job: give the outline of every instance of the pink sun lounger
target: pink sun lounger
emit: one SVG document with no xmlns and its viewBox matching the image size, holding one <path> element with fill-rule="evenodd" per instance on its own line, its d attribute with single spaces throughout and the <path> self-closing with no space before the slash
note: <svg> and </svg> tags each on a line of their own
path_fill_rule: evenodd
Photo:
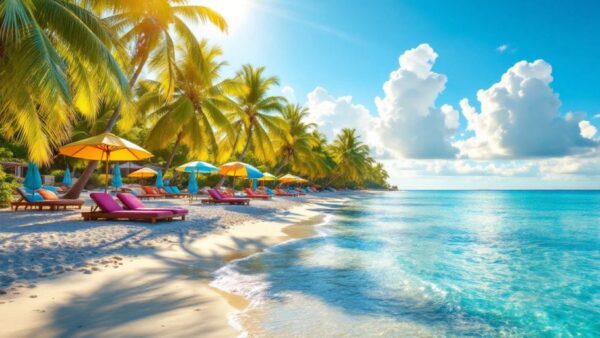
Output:
<svg viewBox="0 0 600 338">
<path fill-rule="evenodd" d="M 117 197 L 123 204 L 127 210 L 146 211 L 168 211 L 172 213 L 177 216 L 182 216 L 184 220 L 186 215 L 189 213 L 188 209 L 177 207 L 148 207 L 140 200 L 134 195 L 129 193 L 117 193 Z"/>
<path fill-rule="evenodd" d="M 176 217 L 180 217 L 183 219 L 184 216 L 180 215 L 176 215 L 172 212 L 167 210 L 161 211 L 127 210 L 123 209 L 112 197 L 110 194 L 104 193 L 91 193 L 90 197 L 96 204 L 101 211 L 83 212 L 82 216 L 86 221 L 91 220 L 100 220 L 98 219 L 113 220 L 121 219 L 130 220 L 140 220 L 149 221 L 155 224 L 157 220 L 172 220 Z"/>
</svg>

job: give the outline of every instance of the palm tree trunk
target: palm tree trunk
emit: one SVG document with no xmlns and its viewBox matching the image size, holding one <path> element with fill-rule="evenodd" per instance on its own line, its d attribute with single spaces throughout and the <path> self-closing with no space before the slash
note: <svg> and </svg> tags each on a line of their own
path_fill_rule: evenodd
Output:
<svg viewBox="0 0 600 338">
<path fill-rule="evenodd" d="M 285 165 L 289 163 L 290 156 L 289 153 L 286 157 L 275 170 L 274 174 L 277 176 L 283 168 Z"/>
<path fill-rule="evenodd" d="M 166 164 L 165 163 L 164 171 L 165 173 L 169 170 L 171 166 L 177 150 L 180 144 L 183 134 L 183 132 L 180 132 L 177 136 L 176 141 L 174 145 L 171 153 Z M 175 179 L 177 175 L 177 171 L 174 171 L 174 173 L 172 179 Z"/>
<path fill-rule="evenodd" d="M 74 183 L 64 196 L 65 199 L 75 199 L 79 198 L 80 194 L 98 165 L 98 161 L 90 161 L 75 184 Z M 146 62 L 148 58 L 148 54 L 146 54 L 138 65 L 138 66 L 134 73 L 130 79 L 129 84 L 130 91 L 134 86 L 137 81 Z M 105 132 L 111 132 L 120 116 L 121 110 L 121 105 L 119 104 L 115 109 L 106 127 Z"/>
<path fill-rule="evenodd" d="M 169 170 L 171 166 L 177 150 L 180 144 L 183 134 L 183 132 L 180 132 L 177 136 L 176 141 L 174 145 L 171 153 L 166 164 L 165 165 L 164 170 L 165 172 Z"/>
</svg>

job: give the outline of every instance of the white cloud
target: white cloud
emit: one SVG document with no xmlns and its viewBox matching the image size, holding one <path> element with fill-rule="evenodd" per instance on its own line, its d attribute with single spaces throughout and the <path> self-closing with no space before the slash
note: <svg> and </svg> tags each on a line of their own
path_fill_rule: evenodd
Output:
<svg viewBox="0 0 600 338">
<path fill-rule="evenodd" d="M 455 143 L 461 150 L 461 156 L 471 158 L 517 158 L 540 157 L 557 157 L 584 152 L 596 147 L 598 143 L 583 137 L 579 124 L 582 120 L 582 114 L 569 113 L 564 117 L 560 115 L 559 109 L 561 102 L 550 86 L 553 79 L 551 66 L 541 59 L 531 63 L 524 61 L 518 62 L 505 73 L 499 81 L 486 90 L 479 90 L 476 97 L 481 106 L 481 114 L 465 99 L 461 100 L 460 105 L 464 116 L 468 123 L 467 129 L 474 132 L 475 136 Z"/>
<path fill-rule="evenodd" d="M 281 88 L 281 93 L 288 101 L 292 102 L 296 102 L 295 90 L 291 86 L 287 85 L 286 85 Z"/>
<path fill-rule="evenodd" d="M 499 46 L 496 49 L 498 52 L 503 53 L 508 50 L 509 46 L 507 44 L 503 44 Z"/>
<path fill-rule="evenodd" d="M 580 120 L 579 125 L 581 132 L 581 136 L 588 139 L 593 139 L 596 134 L 597 130 L 596 126 L 591 125 L 589 121 L 581 121 Z"/>
<path fill-rule="evenodd" d="M 355 128 L 362 137 L 362 140 L 373 145 L 372 138 L 372 132 L 373 128 L 377 123 L 376 118 L 373 117 L 367 108 L 363 105 L 352 103 L 352 96 L 335 97 L 329 94 L 327 90 L 321 87 L 316 87 L 313 91 L 308 94 L 308 99 L 307 106 L 309 109 L 308 121 L 315 123 L 319 126 L 320 131 L 325 135 L 328 140 L 332 140 L 343 128 Z"/>
<path fill-rule="evenodd" d="M 385 96 L 381 98 L 377 97 L 375 101 L 380 117 L 380 125 L 377 131 L 381 144 L 395 156 L 401 158 L 453 158 L 457 152 L 449 142 L 458 125 L 458 114 L 451 105 L 444 105 L 442 109 L 435 107 L 435 101 L 439 94 L 444 90 L 447 79 L 445 75 L 433 72 L 432 68 L 438 55 L 428 44 L 422 44 L 415 48 L 408 50 L 399 57 L 399 68 L 391 73 L 389 80 L 384 83 L 383 88 Z"/>
</svg>

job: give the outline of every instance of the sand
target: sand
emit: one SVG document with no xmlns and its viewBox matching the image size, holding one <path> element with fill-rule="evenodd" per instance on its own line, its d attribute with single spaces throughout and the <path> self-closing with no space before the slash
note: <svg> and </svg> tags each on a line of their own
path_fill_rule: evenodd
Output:
<svg viewBox="0 0 600 338">
<path fill-rule="evenodd" d="M 228 320 L 230 313 L 244 309 L 247 300 L 211 287 L 212 273 L 230 261 L 244 257 L 286 240 L 314 235 L 313 225 L 323 221 L 325 211 L 342 204 L 348 196 L 339 194 L 318 194 L 301 198 L 277 198 L 272 201 L 253 201 L 250 206 L 211 206 L 179 200 L 165 200 L 146 203 L 152 205 L 168 204 L 188 207 L 191 213 L 186 221 L 153 224 L 134 222 L 82 222 L 77 211 L 44 212 L 34 211 L 20 212 L 0 211 L 0 288 L 5 295 L 0 295 L 0 337 L 190 337 L 237 337 L 240 333 Z"/>
</svg>

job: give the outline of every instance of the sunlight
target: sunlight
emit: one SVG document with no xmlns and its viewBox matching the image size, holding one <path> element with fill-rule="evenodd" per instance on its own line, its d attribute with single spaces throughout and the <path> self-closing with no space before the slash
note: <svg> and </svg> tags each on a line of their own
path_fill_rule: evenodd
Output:
<svg viewBox="0 0 600 338">
<path fill-rule="evenodd" d="M 230 31 L 234 30 L 242 24 L 248 16 L 250 9 L 250 4 L 251 0 L 196 0 L 191 2 L 195 4 L 204 5 L 209 7 L 220 13 L 226 20 L 229 26 Z"/>
</svg>

